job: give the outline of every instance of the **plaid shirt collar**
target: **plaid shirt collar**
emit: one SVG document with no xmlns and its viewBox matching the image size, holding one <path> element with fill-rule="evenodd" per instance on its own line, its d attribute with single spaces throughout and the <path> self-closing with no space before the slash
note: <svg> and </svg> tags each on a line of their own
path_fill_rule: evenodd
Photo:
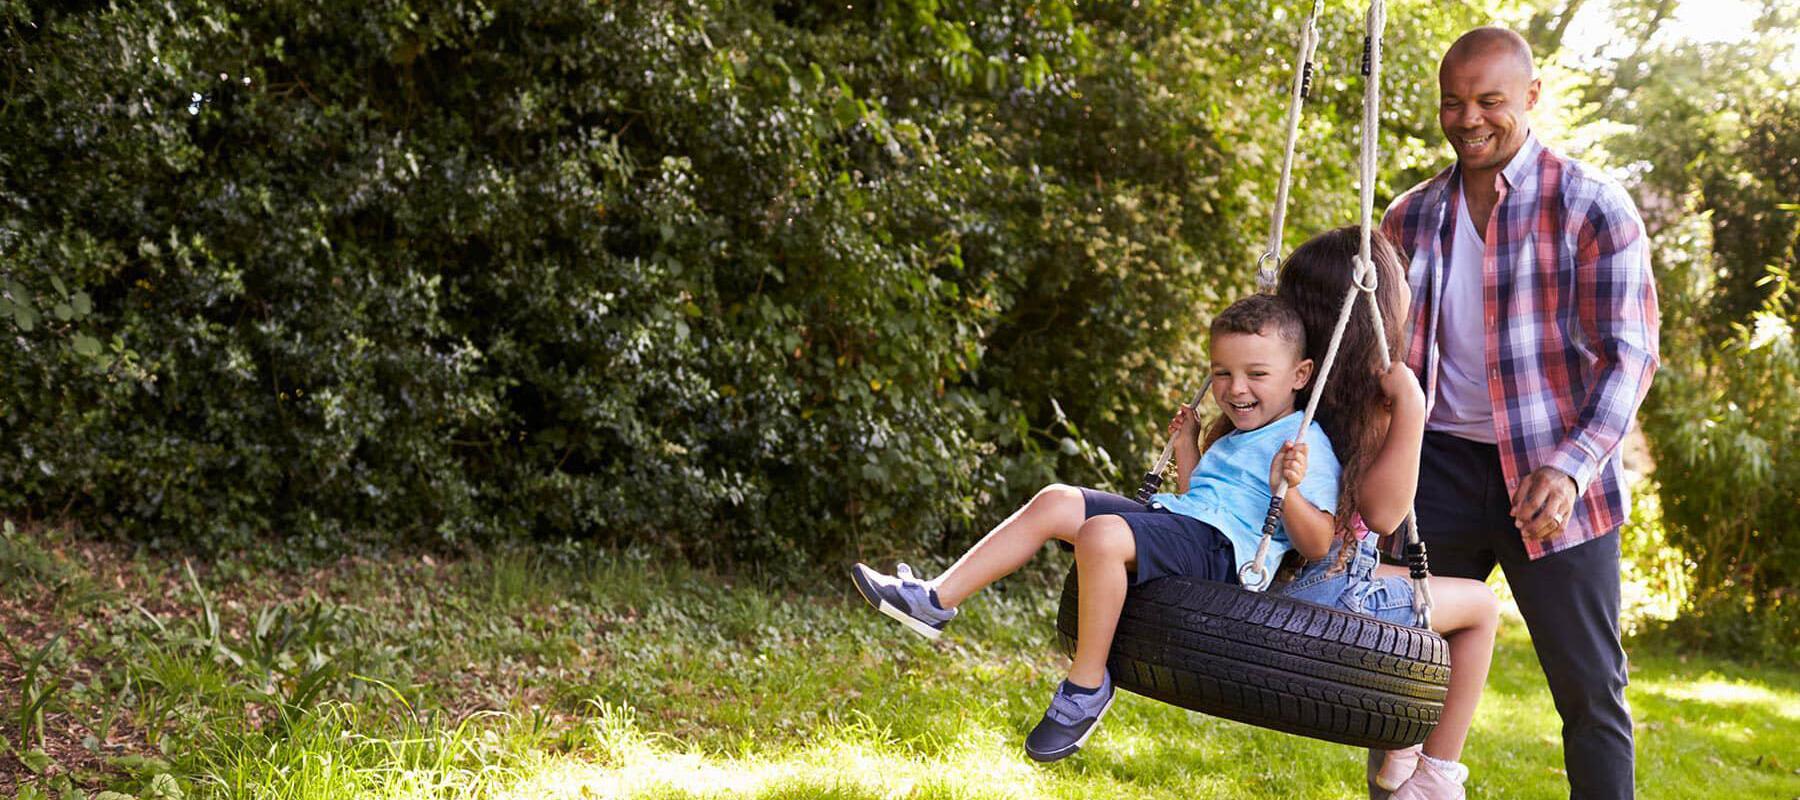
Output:
<svg viewBox="0 0 1800 800">
<path fill-rule="evenodd" d="M 1525 141 L 1497 176 L 1505 184 L 1496 187 L 1509 194 L 1520 189 L 1534 189 L 1539 181 L 1538 159 L 1544 148 L 1534 133 L 1528 133 Z M 1463 171 L 1459 160 L 1449 168 L 1447 188 L 1461 190 Z M 1458 197 L 1454 200 L 1460 203 L 1462 198 Z"/>
</svg>

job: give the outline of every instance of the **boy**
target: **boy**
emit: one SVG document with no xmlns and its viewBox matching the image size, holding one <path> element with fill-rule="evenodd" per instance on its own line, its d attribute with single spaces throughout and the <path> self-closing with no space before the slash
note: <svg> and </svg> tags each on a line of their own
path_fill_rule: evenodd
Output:
<svg viewBox="0 0 1800 800">
<path fill-rule="evenodd" d="M 1105 665 L 1128 585 L 1175 575 L 1237 584 L 1239 570 L 1254 558 L 1275 483 L 1284 478 L 1291 487 L 1262 569 L 1268 577 L 1290 547 L 1310 559 L 1322 558 L 1331 544 L 1339 467 L 1323 430 L 1313 422 L 1301 444 L 1291 444 L 1303 416 L 1295 410 L 1296 395 L 1313 377 L 1314 363 L 1305 357 L 1305 329 L 1295 309 L 1274 296 L 1258 294 L 1234 302 L 1214 320 L 1211 331 L 1212 395 L 1224 413 L 1212 423 L 1201 446 L 1192 409 L 1184 408 L 1176 421 L 1177 492 L 1157 494 L 1148 507 L 1118 495 L 1061 485 L 1047 487 L 968 551 L 955 565 L 932 581 L 921 581 L 902 563 L 891 577 L 859 563 L 851 570 L 858 590 L 871 605 L 927 638 L 936 638 L 969 594 L 1018 569 L 1051 538 L 1073 545 L 1078 568 L 1079 614 L 1077 649 L 1067 677 L 1057 688 L 1043 718 L 1025 740 L 1026 753 L 1036 761 L 1056 761 L 1079 750 L 1115 697 Z M 1321 462 L 1308 474 L 1308 449 L 1320 450 Z"/>
</svg>

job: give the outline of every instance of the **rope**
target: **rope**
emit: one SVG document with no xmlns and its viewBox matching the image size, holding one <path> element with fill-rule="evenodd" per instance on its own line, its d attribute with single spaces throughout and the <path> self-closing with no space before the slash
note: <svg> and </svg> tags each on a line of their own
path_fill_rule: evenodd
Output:
<svg viewBox="0 0 1800 800">
<path fill-rule="evenodd" d="M 1285 215 L 1291 182 L 1292 169 L 1303 102 L 1310 93 L 1314 67 L 1313 57 L 1318 43 L 1317 21 L 1322 11 L 1323 0 L 1315 0 L 1311 13 L 1303 26 L 1296 61 L 1300 66 L 1295 70 L 1286 120 L 1286 142 L 1275 202 L 1271 217 L 1270 233 L 1263 252 L 1257 259 L 1258 292 L 1269 292 L 1274 289 L 1277 277 L 1275 266 L 1280 260 Z"/>
<path fill-rule="evenodd" d="M 1367 291 L 1369 315 L 1377 335 L 1382 368 L 1385 372 L 1392 364 L 1386 332 L 1374 292 L 1377 271 L 1372 259 L 1373 197 L 1377 174 L 1377 152 L 1379 123 L 1381 50 L 1386 21 L 1384 0 L 1371 0 L 1365 19 L 1365 44 L 1363 66 L 1365 85 L 1363 132 L 1361 155 L 1361 215 L 1359 273 L 1366 276 Z M 1419 625 L 1429 630 L 1433 603 L 1428 581 L 1429 571 L 1424 545 L 1420 539 L 1415 509 L 1409 507 L 1404 524 L 1407 538 L 1406 553 L 1411 569 L 1409 575 L 1414 587 L 1413 607 Z"/>
<path fill-rule="evenodd" d="M 1353 283 L 1347 292 L 1331 336 L 1325 357 L 1293 443 L 1301 443 L 1315 416 L 1317 407 L 1324 393 L 1322 389 L 1334 365 L 1348 321 L 1355 307 L 1354 302 L 1359 291 L 1363 291 L 1363 287 Z M 1261 537 L 1254 558 L 1239 570 L 1240 584 L 1253 591 L 1260 591 L 1265 588 L 1270 575 L 1263 563 L 1272 540 L 1289 486 L 1284 475 L 1278 482 L 1265 518 Z M 1253 584 L 1248 578 L 1252 575 L 1257 575 L 1257 582 Z"/>
</svg>

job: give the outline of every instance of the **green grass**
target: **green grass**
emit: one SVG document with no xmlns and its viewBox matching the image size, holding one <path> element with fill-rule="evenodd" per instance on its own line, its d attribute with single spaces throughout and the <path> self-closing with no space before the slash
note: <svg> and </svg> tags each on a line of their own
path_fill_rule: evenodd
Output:
<svg viewBox="0 0 1800 800">
<path fill-rule="evenodd" d="M 208 568 L 36 530 L 0 538 L 0 619 L 20 657 L 0 655 L 0 753 L 0 797 L 100 797 L 383 798 L 880 798 L 1093 797 L 1341 798 L 1358 795 L 1361 752 L 1208 718 L 1139 697 L 1125 695 L 1083 754 L 1056 765 L 1035 766 L 1019 750 L 1064 663 L 1052 645 L 1055 588 L 1049 580 L 1018 578 L 976 600 L 942 642 L 920 641 L 856 601 L 834 570 L 809 595 L 793 595 L 634 557 L 565 547 L 502 551 L 443 564 L 418 555 L 352 559 L 312 569 L 267 569 L 254 557 Z M 1800 798 L 1800 671 L 1633 649 L 1631 700 L 1637 716 L 1640 796 Z M 1465 761 L 1472 767 L 1472 797 L 1563 797 L 1558 722 L 1520 622 L 1510 619 Z M 32 698 L 48 697 L 29 715 L 15 690 L 39 652 Z"/>
</svg>

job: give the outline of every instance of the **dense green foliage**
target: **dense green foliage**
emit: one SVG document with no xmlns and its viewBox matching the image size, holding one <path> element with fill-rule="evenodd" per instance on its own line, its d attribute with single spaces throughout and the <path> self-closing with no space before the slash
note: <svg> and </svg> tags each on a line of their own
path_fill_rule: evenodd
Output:
<svg viewBox="0 0 1800 800">
<path fill-rule="evenodd" d="M 1131 480 L 1172 400 L 1186 388 L 1208 312 L 1247 288 L 1278 162 L 1298 3 L 1144 3 L 1141 8 L 1059 2 L 687 3 L 177 2 L 74 7 L 0 3 L 0 262 L 6 306 L 0 308 L 0 511 L 71 516 L 168 540 L 220 543 L 267 530 L 325 546 L 372 531 L 470 541 L 522 531 L 676 545 L 693 558 L 784 566 L 850 549 L 942 545 L 981 526 L 1052 476 L 1113 486 Z M 1348 8 L 1325 20 L 1320 97 L 1309 110 L 1289 238 L 1350 220 L 1360 21 Z M 1465 20 L 1418 3 L 1398 10 L 1388 54 L 1397 167 L 1433 160 L 1417 110 L 1429 101 L 1434 42 Z"/>
</svg>

